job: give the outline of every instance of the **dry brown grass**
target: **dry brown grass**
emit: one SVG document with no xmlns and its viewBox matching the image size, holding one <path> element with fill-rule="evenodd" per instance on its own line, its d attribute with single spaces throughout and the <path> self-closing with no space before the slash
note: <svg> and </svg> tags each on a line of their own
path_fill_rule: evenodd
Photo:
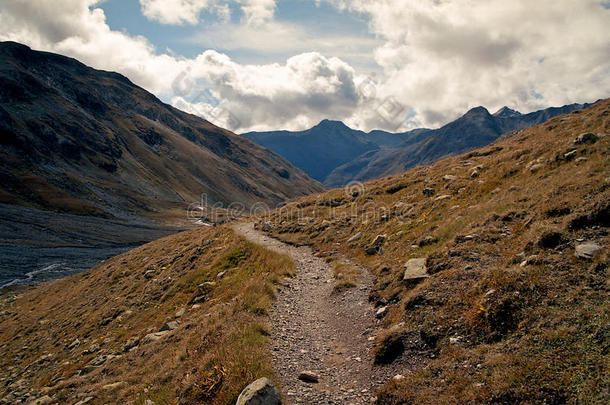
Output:
<svg viewBox="0 0 610 405">
<path fill-rule="evenodd" d="M 294 264 L 288 257 L 269 252 L 238 237 L 231 230 L 224 228 L 190 231 L 153 242 L 109 260 L 86 273 L 34 288 L 22 294 L 13 302 L 3 301 L 1 307 L 12 314 L 0 318 L 0 389 L 3 394 L 32 392 L 34 398 L 46 393 L 62 403 L 73 403 L 78 396 L 94 396 L 94 403 L 143 403 L 149 398 L 158 404 L 199 403 L 229 404 L 234 402 L 241 389 L 254 379 L 264 376 L 273 378 L 267 345 L 269 331 L 266 314 L 272 302 L 279 278 L 293 274 Z M 155 332 L 181 308 L 185 308 L 180 327 L 157 342 L 147 343 L 124 354 L 123 346 L 130 338 Z M 121 355 L 82 376 L 75 374 L 99 354 L 117 354 Z M 193 298 L 203 294 L 208 298 L 198 308 L 188 304 Z M 95 343 L 100 345 L 100 351 L 91 355 L 81 352 Z M 66 348 L 76 337 L 83 343 L 72 351 Z M 116 382 L 125 383 L 114 388 L 103 387 Z M 225 271 L 224 278 L 216 276 Z"/>
<path fill-rule="evenodd" d="M 518 132 L 476 152 L 446 159 L 428 167 L 417 167 L 401 175 L 370 182 L 362 186 L 301 199 L 260 219 L 271 224 L 273 236 L 298 244 L 310 244 L 323 256 L 336 256 L 335 251 L 373 269 L 377 279 L 371 301 L 391 303 L 375 352 L 383 354 L 398 335 L 405 347 L 404 356 L 420 356 L 424 361 L 404 369 L 405 380 L 390 382 L 378 395 L 381 404 L 426 403 L 602 403 L 610 401 L 609 382 L 610 303 L 608 299 L 610 168 L 610 100 L 605 100 L 586 110 L 559 117 L 532 129 Z M 430 277 L 417 285 L 402 282 L 403 265 L 409 258 L 426 257 Z M 606 248 L 589 262 L 573 257 L 577 240 L 593 241 Z M 366 256 L 365 250 L 380 233 L 388 236 L 381 254 Z M 574 139 L 585 131 L 604 135 L 594 144 L 573 145 Z M 425 187 L 435 188 L 435 196 L 429 197 L 422 193 Z M 356 233 L 363 234 L 357 242 L 346 243 Z M 449 199 L 435 200 L 439 195 L 450 195 Z M 398 354 L 390 350 L 389 362 Z M 315 218 L 307 223 L 298 218 Z"/>
</svg>

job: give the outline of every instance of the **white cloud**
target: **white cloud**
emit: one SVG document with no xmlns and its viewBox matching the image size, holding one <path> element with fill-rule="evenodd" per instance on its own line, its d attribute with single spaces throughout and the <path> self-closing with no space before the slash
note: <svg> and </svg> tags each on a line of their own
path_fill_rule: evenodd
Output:
<svg viewBox="0 0 610 405">
<path fill-rule="evenodd" d="M 535 1 L 473 0 L 328 0 L 340 8 L 369 15 L 371 31 L 385 39 L 386 43 L 375 51 L 375 59 L 383 67 L 385 76 L 378 90 L 380 97 L 390 96 L 417 111 L 417 123 L 429 126 L 440 125 L 476 105 L 483 105 L 493 109 L 506 104 L 527 111 L 537 108 L 579 101 L 590 101 L 608 96 L 610 88 L 610 32 L 607 28 L 610 13 L 601 0 L 539 0 Z"/>
<path fill-rule="evenodd" d="M 277 128 L 298 129 L 315 124 L 329 115 L 349 117 L 360 103 L 361 96 L 356 85 L 356 74 L 349 65 L 337 58 L 327 58 L 317 53 L 306 53 L 292 57 L 284 64 L 256 65 L 241 65 L 233 61 L 227 56 L 214 51 L 207 51 L 195 59 L 189 74 L 191 80 L 204 79 L 213 85 L 214 91 L 213 97 L 207 94 L 192 92 L 186 95 L 196 100 L 189 102 L 182 94 L 171 101 L 192 112 L 209 112 L 215 109 L 214 116 L 220 117 L 218 122 L 234 129 L 236 121 L 241 129 L 266 129 Z M 221 104 L 214 109 L 211 98 L 221 100 Z"/>
<path fill-rule="evenodd" d="M 275 0 L 189 0 L 139 0 L 143 15 L 149 19 L 164 24 L 176 25 L 189 24 L 194 25 L 200 22 L 200 15 L 203 11 L 219 16 L 222 20 L 227 21 L 230 19 L 230 3 L 237 3 L 241 5 L 241 9 L 244 15 L 244 22 L 248 24 L 259 25 L 271 20 L 273 17 L 276 6 Z"/>
<path fill-rule="evenodd" d="M 370 18 L 370 31 L 378 38 L 365 43 L 382 72 L 375 77 L 366 78 L 341 59 L 331 57 L 338 47 L 357 55 L 363 44 L 340 36 L 330 37 L 330 45 L 308 32 L 273 21 L 275 0 L 234 0 L 244 11 L 244 26 L 226 23 L 227 33 L 211 31 L 220 45 L 229 50 L 242 47 L 261 52 L 267 47 L 289 53 L 291 40 L 305 43 L 293 48 L 298 55 L 289 58 L 283 63 L 241 64 L 221 53 L 210 50 L 190 59 L 159 52 L 146 38 L 111 30 L 96 0 L 0 0 L 0 40 L 14 40 L 40 49 L 72 56 L 96 68 L 118 71 L 163 99 L 218 124 L 238 130 L 305 129 L 325 118 L 340 119 L 356 127 L 367 130 L 377 128 L 396 130 L 400 126 L 436 126 L 444 123 L 478 104 L 493 109 L 506 105 L 525 111 L 547 106 L 606 98 L 610 89 L 610 31 L 606 27 L 610 11 L 598 0 L 479 1 L 471 0 L 323 0 Z M 167 23 L 197 23 L 201 10 L 229 16 L 228 2 L 217 0 L 164 1 L 140 0 L 147 5 L 150 18 L 165 18 Z M 195 82 L 212 87 L 212 92 L 187 94 L 172 85 L 183 71 Z M 308 47 L 324 52 L 309 52 Z"/>
<path fill-rule="evenodd" d="M 349 118 L 358 106 L 360 97 L 355 85 L 356 75 L 349 65 L 337 58 L 326 58 L 317 53 L 305 53 L 289 58 L 285 64 L 245 65 L 238 64 L 225 55 L 209 49 L 194 59 L 179 58 L 166 54 L 159 54 L 146 38 L 129 36 L 125 33 L 111 30 L 106 23 L 103 10 L 96 8 L 94 0 L 58 0 L 52 3 L 44 0 L 13 0 L 9 2 L 2 1 L 0 10 L 1 40 L 13 40 L 27 44 L 35 48 L 72 56 L 95 68 L 117 71 L 127 76 L 137 84 L 188 111 L 198 113 L 213 122 L 237 130 L 287 128 L 295 129 L 313 125 L 328 116 Z M 195 82 L 204 80 L 213 86 L 213 91 L 200 98 L 198 92 L 184 93 L 175 78 L 184 79 L 184 72 L 188 72 L 186 79 Z"/>
</svg>

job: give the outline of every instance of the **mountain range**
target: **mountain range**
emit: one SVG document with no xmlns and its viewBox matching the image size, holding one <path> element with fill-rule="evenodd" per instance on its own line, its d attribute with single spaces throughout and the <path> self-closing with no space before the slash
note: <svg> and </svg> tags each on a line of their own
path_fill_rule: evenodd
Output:
<svg viewBox="0 0 610 405">
<path fill-rule="evenodd" d="M 529 127 L 542 123 L 553 117 L 586 107 L 591 104 L 572 104 L 557 108 L 549 108 L 527 114 L 522 114 L 505 106 L 493 115 L 484 107 L 475 107 L 458 119 L 438 129 L 417 129 L 402 133 L 391 133 L 377 130 L 367 133 L 349 128 L 343 122 L 325 120 L 309 130 L 294 132 L 287 131 L 251 132 L 242 135 L 283 156 L 312 177 L 328 187 L 342 186 L 352 181 L 364 181 L 395 174 L 420 164 L 428 164 L 446 156 L 460 153 L 487 145 L 499 138 L 504 133 Z"/>
<path fill-rule="evenodd" d="M 292 198 L 323 190 L 322 186 L 283 158 L 244 138 L 198 117 L 173 108 L 119 74 L 93 69 L 73 59 L 55 54 L 35 51 L 14 42 L 0 43 L 0 219 L 0 260 L 5 271 L 38 268 L 55 264 L 55 255 L 37 257 L 42 250 L 37 249 L 24 256 L 22 249 L 24 245 L 79 248 L 131 246 L 151 240 L 188 226 L 187 207 L 204 199 L 211 205 L 238 203 L 248 208 L 259 202 L 271 206 Z M 66 267 L 79 268 L 80 255 L 72 260 L 60 260 Z M 24 257 L 32 258 L 33 262 L 23 263 Z"/>
</svg>

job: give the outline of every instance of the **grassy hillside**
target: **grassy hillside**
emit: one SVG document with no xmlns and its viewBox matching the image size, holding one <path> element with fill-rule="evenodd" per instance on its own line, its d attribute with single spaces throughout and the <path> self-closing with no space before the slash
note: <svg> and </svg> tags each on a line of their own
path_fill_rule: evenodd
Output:
<svg viewBox="0 0 610 405">
<path fill-rule="evenodd" d="M 337 288 L 351 288 L 357 283 L 346 257 L 371 269 L 377 279 L 369 300 L 381 309 L 375 351 L 376 362 L 397 364 L 402 374 L 386 384 L 377 397 L 380 404 L 437 403 L 606 403 L 609 399 L 610 304 L 608 300 L 610 201 L 610 100 L 605 100 L 586 110 L 577 111 L 503 139 L 486 148 L 411 170 L 401 175 L 304 198 L 256 219 L 258 227 L 285 241 L 296 244 L 308 244 L 336 268 Z M 241 388 L 257 377 L 271 374 L 267 315 L 278 283 L 294 272 L 294 264 L 286 257 L 268 252 L 235 236 L 227 226 L 192 231 L 164 238 L 111 259 L 85 273 L 2 298 L 0 305 L 0 394 L 5 402 L 48 397 L 69 404 L 92 397 L 91 403 L 200 403 L 230 404 Z M 405 279 L 405 264 L 411 259 L 422 259 L 427 271 Z M 598 246 L 585 258 L 583 244 Z"/>
<path fill-rule="evenodd" d="M 60 403 L 73 404 L 88 397 L 93 397 L 92 404 L 123 403 L 144 404 L 148 398 L 158 404 L 233 403 L 243 387 L 257 377 L 273 375 L 267 350 L 268 328 L 266 315 L 275 293 L 276 284 L 283 278 L 292 274 L 294 265 L 289 258 L 272 253 L 241 239 L 226 227 L 186 232 L 153 242 L 111 259 L 82 274 L 38 287 L 16 296 L 5 295 L 0 304 L 0 403 L 11 403 L 19 399 L 30 400 L 48 396 Z M 156 335 L 166 323 L 178 320 L 176 329 Z"/>
<path fill-rule="evenodd" d="M 376 287 L 370 298 L 378 307 L 388 306 L 375 347 L 377 362 L 404 362 L 404 373 L 386 385 L 378 397 L 381 404 L 430 403 L 604 403 L 609 401 L 610 311 L 608 274 L 610 237 L 610 100 L 604 100 L 589 108 L 558 117 L 531 129 L 520 131 L 481 150 L 450 158 L 428 167 L 418 167 L 400 175 L 298 200 L 260 219 L 258 226 L 286 242 L 311 245 L 331 262 L 345 255 L 372 269 L 376 276 Z M 425 259 L 427 273 L 418 278 L 404 279 L 406 261 L 416 258 Z M 601 249 L 590 258 L 577 258 L 574 252 L 588 242 L 597 244 Z"/>
</svg>

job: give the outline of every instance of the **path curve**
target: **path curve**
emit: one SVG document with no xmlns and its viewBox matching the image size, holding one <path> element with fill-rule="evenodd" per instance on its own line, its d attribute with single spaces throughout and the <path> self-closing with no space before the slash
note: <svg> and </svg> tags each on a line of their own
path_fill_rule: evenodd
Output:
<svg viewBox="0 0 610 405">
<path fill-rule="evenodd" d="M 369 272 L 356 266 L 360 271 L 358 287 L 345 290 L 341 293 L 333 292 L 334 281 L 332 268 L 325 262 L 314 255 L 309 247 L 293 247 L 270 237 L 254 229 L 251 223 L 234 224 L 234 229 L 248 240 L 276 252 L 290 256 L 295 261 L 297 274 L 286 287 L 280 290 L 271 315 L 272 330 L 271 334 L 274 369 L 281 382 L 284 400 L 288 404 L 369 404 L 375 401 L 375 393 L 380 386 L 394 375 L 393 367 L 374 366 L 371 351 L 377 329 L 374 307 L 367 301 L 373 280 Z M 309 384 L 298 380 L 299 373 L 305 370 L 312 371 L 320 376 L 319 384 Z"/>
</svg>

